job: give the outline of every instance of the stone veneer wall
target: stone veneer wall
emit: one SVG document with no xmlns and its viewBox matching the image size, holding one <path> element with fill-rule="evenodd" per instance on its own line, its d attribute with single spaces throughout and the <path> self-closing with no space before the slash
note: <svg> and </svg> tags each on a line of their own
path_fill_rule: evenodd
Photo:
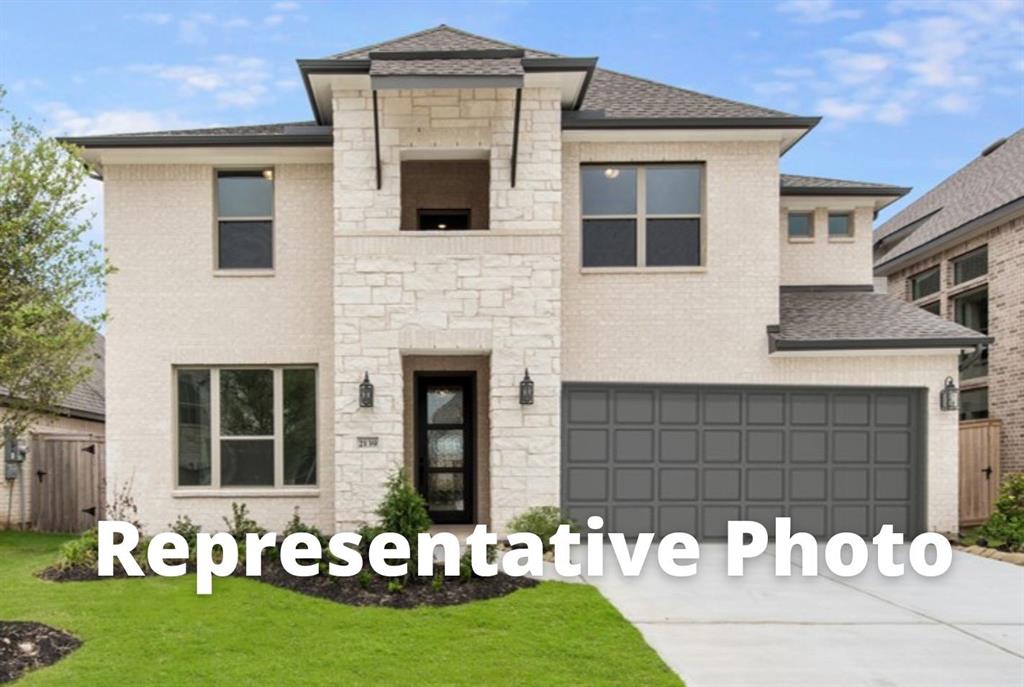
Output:
<svg viewBox="0 0 1024 687">
<path fill-rule="evenodd" d="M 920 300 L 924 302 L 939 300 L 941 316 L 953 320 L 954 314 L 950 298 L 963 290 L 970 290 L 987 282 L 989 293 L 989 333 L 995 340 L 990 348 L 988 379 L 966 380 L 962 387 L 989 386 L 989 417 L 1001 420 L 1001 465 L 1003 473 L 1024 472 L 1024 217 L 1019 216 L 991 230 L 889 275 L 889 294 L 905 300 L 911 300 L 909 278 L 916 274 L 937 264 L 942 264 L 940 293 Z M 989 269 L 986 277 L 954 287 L 951 260 L 985 244 L 988 248 Z"/>
<path fill-rule="evenodd" d="M 337 91 L 334 95 L 335 163 L 334 319 L 335 323 L 335 509 L 338 528 L 350 527 L 369 518 L 381 497 L 385 478 L 403 464 L 403 355 L 490 355 L 490 494 L 492 526 L 501 530 L 510 518 L 528 506 L 558 504 L 561 328 L 561 150 L 559 93 L 553 89 L 524 89 L 516 188 L 509 187 L 514 99 L 513 90 L 474 89 L 434 91 L 379 91 L 382 190 L 376 189 L 372 97 L 369 91 Z M 467 232 L 400 232 L 400 166 L 403 150 L 442 149 L 459 158 L 461 151 L 490 151 L 490 230 Z M 527 366 L 536 383 L 536 403 L 525 407 L 518 404 L 518 384 Z M 367 371 L 377 393 L 373 409 L 358 408 L 358 385 Z M 379 436 L 377 449 L 358 449 L 357 437 Z"/>
</svg>

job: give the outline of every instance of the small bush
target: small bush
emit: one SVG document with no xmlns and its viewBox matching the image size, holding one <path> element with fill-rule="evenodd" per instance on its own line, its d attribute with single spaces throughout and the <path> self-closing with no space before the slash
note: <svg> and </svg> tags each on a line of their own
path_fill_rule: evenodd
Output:
<svg viewBox="0 0 1024 687">
<path fill-rule="evenodd" d="M 387 585 L 387 589 L 389 593 L 396 594 L 401 594 L 404 590 L 404 585 L 400 578 L 393 578 L 388 581 Z"/>
<path fill-rule="evenodd" d="M 312 534 L 320 541 L 322 545 L 326 546 L 327 539 L 319 528 L 305 523 L 301 520 L 298 507 L 295 507 L 292 517 L 286 525 L 282 533 L 282 537 L 286 537 L 292 534 L 301 532 Z"/>
<path fill-rule="evenodd" d="M 69 541 L 61 546 L 57 560 L 56 567 L 62 570 L 77 567 L 96 567 L 98 558 L 98 530 L 94 528 L 87 531 L 77 538 Z"/>
<path fill-rule="evenodd" d="M 459 575 L 460 581 L 465 582 L 475 576 L 472 566 L 471 548 L 467 548 L 460 557 L 459 566 L 460 571 Z M 495 545 L 488 545 L 486 551 L 486 559 L 488 563 L 495 563 L 498 555 L 498 547 Z"/>
<path fill-rule="evenodd" d="M 246 533 L 254 533 L 262 536 L 268 532 L 258 525 L 255 520 L 249 517 L 248 509 L 246 503 L 239 504 L 234 502 L 231 504 L 232 512 L 232 516 L 229 520 L 226 516 L 223 520 L 227 528 L 227 532 L 233 536 L 238 543 L 244 543 Z"/>
<path fill-rule="evenodd" d="M 408 540 L 410 549 L 410 560 L 417 561 L 417 538 L 420 533 L 429 531 L 432 523 L 426 508 L 426 502 L 409 479 L 404 470 L 400 470 L 387 480 L 385 497 L 376 512 L 381 519 L 376 531 L 400 533 Z M 370 539 L 364 539 L 368 547 Z"/>
<path fill-rule="evenodd" d="M 357 575 L 357 581 L 361 588 L 368 589 L 372 581 L 373 577 L 372 573 L 364 567 Z"/>
<path fill-rule="evenodd" d="M 1008 475 L 1003 481 L 994 511 L 987 521 L 972 533 L 971 539 L 982 545 L 1015 552 L 1024 552 L 1024 472 Z"/>
<path fill-rule="evenodd" d="M 195 561 L 197 541 L 197 536 L 201 529 L 200 526 L 192 522 L 189 516 L 185 515 L 179 515 L 174 523 L 168 525 L 169 531 L 176 533 L 183 537 L 187 542 L 191 561 Z"/>
<path fill-rule="evenodd" d="M 576 524 L 571 520 L 562 517 L 560 509 L 554 506 L 531 507 L 507 524 L 509 533 L 520 532 L 529 532 L 537 535 L 541 539 L 545 553 L 553 549 L 549 538 L 556 533 L 559 526 L 563 524 L 569 525 L 572 531 L 578 531 Z"/>
<path fill-rule="evenodd" d="M 142 525 L 138 518 L 138 508 L 132 493 L 132 481 L 128 481 L 115 487 L 111 495 L 111 499 L 106 508 L 106 519 L 127 522 L 133 525 L 141 533 L 143 529 Z"/>
</svg>

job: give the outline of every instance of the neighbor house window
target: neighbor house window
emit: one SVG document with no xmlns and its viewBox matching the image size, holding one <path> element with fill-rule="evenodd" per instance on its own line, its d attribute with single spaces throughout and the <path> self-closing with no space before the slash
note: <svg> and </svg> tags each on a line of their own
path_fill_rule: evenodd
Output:
<svg viewBox="0 0 1024 687">
<path fill-rule="evenodd" d="M 960 420 L 966 420 L 987 419 L 989 416 L 988 403 L 988 387 L 978 387 L 980 388 L 965 389 L 960 391 Z"/>
<path fill-rule="evenodd" d="M 851 237 L 853 233 L 852 218 L 850 214 L 846 213 L 828 214 L 828 233 L 829 237 Z"/>
<path fill-rule="evenodd" d="M 264 487 L 316 484 L 316 369 L 311 367 L 246 368 L 193 368 L 177 370 L 178 486 Z"/>
<path fill-rule="evenodd" d="M 940 301 L 934 301 L 929 303 L 920 305 L 921 309 L 926 311 L 935 315 L 940 315 Z"/>
<path fill-rule="evenodd" d="M 988 334 L 988 290 L 986 286 L 955 297 L 952 301 L 955 321 L 960 324 L 986 335 Z M 971 379 L 987 375 L 988 363 L 988 352 L 987 347 L 980 356 L 975 356 L 974 352 L 961 354 L 961 364 L 965 363 L 969 359 L 974 358 L 972 362 L 960 371 L 960 379 Z"/>
<path fill-rule="evenodd" d="M 582 206 L 582 263 L 584 267 L 662 267 L 697 266 L 702 264 L 703 164 L 667 164 L 646 166 L 588 165 L 581 168 Z"/>
<path fill-rule="evenodd" d="M 273 267 L 273 169 L 247 170 L 218 171 L 216 180 L 217 246 L 217 267 L 221 269 L 268 269 Z"/>
<path fill-rule="evenodd" d="M 940 266 L 936 266 L 910 277 L 911 293 L 912 300 L 917 300 L 936 293 L 940 290 Z"/>
<path fill-rule="evenodd" d="M 987 274 L 988 263 L 987 246 L 983 246 L 957 258 L 952 261 L 953 269 L 953 278 L 954 284 L 959 284 Z"/>
<path fill-rule="evenodd" d="M 789 238 L 813 238 L 813 217 L 812 213 L 788 213 L 788 234 Z"/>
</svg>

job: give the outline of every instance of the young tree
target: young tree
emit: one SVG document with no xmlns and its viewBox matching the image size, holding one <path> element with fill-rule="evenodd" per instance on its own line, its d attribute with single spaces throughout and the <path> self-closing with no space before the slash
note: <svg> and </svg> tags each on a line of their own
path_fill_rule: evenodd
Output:
<svg viewBox="0 0 1024 687">
<path fill-rule="evenodd" d="M 74 387 L 88 376 L 90 369 L 87 357 L 97 326 L 105 319 L 103 313 L 73 315 L 75 308 L 89 302 L 101 288 L 110 268 L 99 245 L 82 241 L 92 218 L 84 216 L 88 200 L 83 188 L 88 170 L 73 148 L 41 134 L 33 125 L 20 121 L 3 107 L 5 91 L 0 87 L 0 277 L 0 425 L 21 435 L 38 415 L 53 412 Z"/>
</svg>

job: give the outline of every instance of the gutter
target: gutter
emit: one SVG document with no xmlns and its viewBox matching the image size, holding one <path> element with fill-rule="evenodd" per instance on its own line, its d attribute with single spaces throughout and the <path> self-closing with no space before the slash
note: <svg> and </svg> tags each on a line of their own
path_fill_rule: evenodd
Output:
<svg viewBox="0 0 1024 687">
<path fill-rule="evenodd" d="M 826 351 L 849 350 L 909 349 L 924 348 L 972 348 L 991 343 L 994 338 L 980 336 L 976 337 L 916 338 L 890 339 L 837 339 L 815 340 L 787 340 L 778 338 L 779 332 L 769 325 L 769 351 Z"/>
<path fill-rule="evenodd" d="M 911 187 L 881 186 L 877 187 L 830 187 L 816 186 L 812 187 L 788 186 L 780 186 L 780 193 L 784 196 L 891 196 L 902 197 L 911 192 Z"/>
<path fill-rule="evenodd" d="M 820 122 L 821 117 L 697 117 L 675 118 L 610 118 L 563 112 L 562 125 L 563 130 L 602 129 L 721 129 L 812 128 Z"/>
</svg>

